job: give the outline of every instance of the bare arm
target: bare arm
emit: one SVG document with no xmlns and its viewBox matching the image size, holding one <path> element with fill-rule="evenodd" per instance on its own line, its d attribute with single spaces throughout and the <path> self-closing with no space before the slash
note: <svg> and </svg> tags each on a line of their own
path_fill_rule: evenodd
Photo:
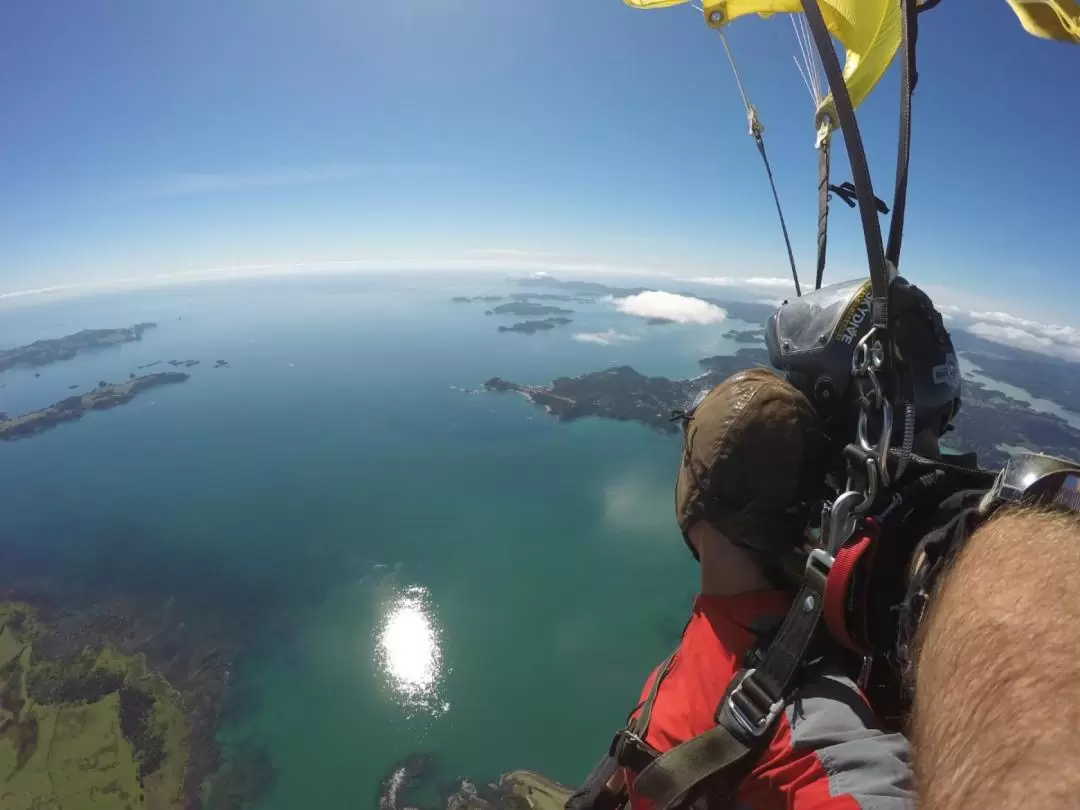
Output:
<svg viewBox="0 0 1080 810">
<path fill-rule="evenodd" d="M 944 580 L 921 630 L 916 660 L 912 740 L 921 807 L 927 810 L 947 810 L 1034 807 L 1050 809 L 1075 808 L 1080 800 L 1080 522 L 1073 516 L 1012 512 L 996 518 L 975 532 Z"/>
</svg>

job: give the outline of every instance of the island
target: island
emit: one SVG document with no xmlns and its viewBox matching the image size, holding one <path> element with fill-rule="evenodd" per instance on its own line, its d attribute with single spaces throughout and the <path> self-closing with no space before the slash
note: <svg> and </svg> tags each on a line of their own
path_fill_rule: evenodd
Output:
<svg viewBox="0 0 1080 810">
<path fill-rule="evenodd" d="M 765 338 L 764 328 L 756 328 L 748 330 L 738 330 L 732 329 L 725 333 L 723 337 L 738 343 L 751 344 L 759 344 L 764 342 Z"/>
<path fill-rule="evenodd" d="M 498 315 L 507 314 L 523 316 L 566 315 L 573 314 L 573 311 L 555 306 L 524 301 L 516 301 L 500 305 L 484 313 Z"/>
<path fill-rule="evenodd" d="M 19 366 L 42 366 L 72 358 L 82 351 L 104 348 L 140 340 L 146 330 L 156 327 L 156 324 L 147 322 L 124 328 L 100 329 L 87 329 L 60 338 L 40 340 L 10 350 L 0 350 L 0 372 Z"/>
<path fill-rule="evenodd" d="M 506 332 L 514 332 L 526 334 L 534 334 L 537 332 L 551 330 L 558 326 L 565 325 L 572 323 L 572 319 L 559 316 L 545 318 L 542 320 L 532 320 L 516 323 L 511 326 L 498 326 L 499 333 Z"/>
<path fill-rule="evenodd" d="M 478 295 L 476 296 L 455 296 L 450 300 L 454 303 L 468 303 L 477 301 L 492 302 L 496 302 L 505 300 L 505 296 L 497 295 Z"/>
<path fill-rule="evenodd" d="M 5 414 L 0 414 L 0 440 L 9 441 L 33 436 L 64 423 L 80 419 L 89 411 L 107 409 L 128 403 L 141 392 L 158 386 L 187 381 L 190 375 L 182 372 L 161 372 L 132 378 L 122 383 L 99 382 L 98 387 L 88 393 L 70 396 L 42 409 L 19 416 L 9 417 Z"/>
<path fill-rule="evenodd" d="M 664 433 L 675 434 L 679 429 L 678 422 L 671 421 L 672 412 L 686 407 L 698 393 L 715 385 L 734 372 L 753 367 L 769 367 L 768 353 L 762 348 L 741 348 L 733 355 L 719 355 L 698 360 L 704 373 L 690 379 L 680 380 L 646 376 L 629 366 L 620 366 L 575 377 L 559 377 L 547 385 L 526 385 L 494 377 L 486 381 L 483 386 L 487 391 L 520 393 L 562 422 L 591 417 L 637 422 Z M 982 467 L 998 467 L 1007 460 L 1011 450 L 1019 448 L 1080 460 L 1080 431 L 1058 416 L 1033 410 L 1028 404 L 991 390 L 976 382 L 965 379 L 962 407 L 955 421 L 955 431 L 946 434 L 941 443 L 950 450 L 976 453 Z"/>
<path fill-rule="evenodd" d="M 175 367 L 191 367 L 200 363 L 200 361 L 196 359 L 180 360 L 175 359 L 168 361 L 168 364 Z"/>
</svg>

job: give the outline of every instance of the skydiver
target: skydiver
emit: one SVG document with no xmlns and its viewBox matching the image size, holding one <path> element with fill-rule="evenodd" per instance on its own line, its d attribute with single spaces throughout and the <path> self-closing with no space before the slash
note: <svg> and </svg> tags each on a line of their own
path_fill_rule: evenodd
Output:
<svg viewBox="0 0 1080 810">
<path fill-rule="evenodd" d="M 628 725 L 567 807 L 655 807 L 639 788 L 638 778 L 658 756 L 713 730 L 752 649 L 760 649 L 792 606 L 788 563 L 810 517 L 833 432 L 851 422 L 847 385 L 853 348 L 870 327 L 857 317 L 865 291 L 856 283 L 811 292 L 775 313 L 767 328 L 774 363 L 787 371 L 788 380 L 763 369 L 737 373 L 712 390 L 685 416 L 684 449 L 676 483 L 676 518 L 687 545 L 700 563 L 700 591 L 676 652 L 650 675 Z M 1067 697 L 1072 715 L 1080 704 L 1080 658 L 1077 654 L 1080 601 L 1067 585 L 1076 578 L 1080 536 L 1075 519 L 1013 513 L 974 531 L 986 509 L 982 491 L 957 495 L 942 529 L 929 533 L 918 571 L 933 570 L 940 580 L 944 561 L 963 546 L 954 570 L 933 592 L 939 594 L 914 636 L 911 675 L 915 691 L 913 738 L 921 806 L 954 807 L 978 794 L 984 807 L 993 792 L 970 783 L 976 775 L 992 786 L 1007 772 L 1017 800 L 1028 779 L 1063 766 L 1068 778 L 1038 787 L 1040 798 L 1064 807 L 1080 786 L 1080 767 L 1063 752 L 1078 753 L 1080 722 L 1053 723 L 1055 705 L 1024 672 L 1032 651 L 1018 646 L 1009 634 L 1010 623 L 1047 640 L 1045 684 Z M 727 805 L 753 808 L 914 807 L 916 798 L 907 739 L 875 717 L 861 691 L 827 645 L 794 699 L 782 706 L 763 748 L 737 774 Z M 932 457 L 959 406 L 960 380 L 951 340 L 929 298 L 900 279 L 896 331 L 897 352 L 911 368 L 917 451 Z M 1019 566 L 1044 541 L 1051 549 L 1021 576 L 1004 582 L 1008 569 L 994 568 L 995 553 Z M 1062 625 L 1048 609 L 1012 613 L 1015 604 L 1044 608 L 1052 600 L 1067 601 L 1071 625 Z M 1038 723 L 1054 726 L 1051 735 L 1062 756 L 1038 758 Z M 992 709 L 997 689 L 1012 695 L 1022 713 Z M 990 713 L 998 734 L 981 737 L 972 713 Z M 979 614 L 987 581 L 995 591 L 986 595 L 988 614 Z M 963 661 L 956 661 L 955 650 L 970 646 Z M 1043 592 L 1037 577 L 1054 586 Z"/>
</svg>

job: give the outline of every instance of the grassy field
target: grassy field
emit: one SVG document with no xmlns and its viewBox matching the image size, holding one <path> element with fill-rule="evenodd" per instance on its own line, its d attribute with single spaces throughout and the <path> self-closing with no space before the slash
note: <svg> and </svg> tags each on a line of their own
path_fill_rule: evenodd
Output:
<svg viewBox="0 0 1080 810">
<path fill-rule="evenodd" d="M 0 605 L 0 773 L 0 810 L 47 808 L 51 810 L 128 810 L 182 807 L 186 751 L 186 725 L 175 695 L 165 680 L 147 670 L 141 657 L 123 657 L 110 648 L 79 651 L 70 658 L 59 660 L 35 660 L 33 642 L 47 632 L 29 606 L 5 602 Z"/>
</svg>

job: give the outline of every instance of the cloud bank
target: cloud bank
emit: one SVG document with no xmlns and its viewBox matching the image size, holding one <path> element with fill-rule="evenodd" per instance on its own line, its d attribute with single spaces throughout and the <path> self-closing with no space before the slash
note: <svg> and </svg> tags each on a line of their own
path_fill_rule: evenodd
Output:
<svg viewBox="0 0 1080 810">
<path fill-rule="evenodd" d="M 713 304 L 697 298 L 660 291 L 646 291 L 635 295 L 614 300 L 614 305 L 617 310 L 626 314 L 648 319 L 662 319 L 679 323 L 707 324 L 718 323 L 726 318 L 726 311 Z"/>
<path fill-rule="evenodd" d="M 580 342 L 593 343 L 608 346 L 621 344 L 636 341 L 640 338 L 635 336 L 618 332 L 612 329 L 609 329 L 603 332 L 596 332 L 590 333 L 586 332 L 573 334 L 573 339 Z"/>
<path fill-rule="evenodd" d="M 1054 325 L 1017 317 L 1003 312 L 979 312 L 973 311 L 967 314 L 976 322 L 967 327 L 968 331 L 986 339 L 1012 346 L 1065 358 L 1071 360 L 1080 360 L 1080 330 L 1073 327 Z"/>
</svg>

